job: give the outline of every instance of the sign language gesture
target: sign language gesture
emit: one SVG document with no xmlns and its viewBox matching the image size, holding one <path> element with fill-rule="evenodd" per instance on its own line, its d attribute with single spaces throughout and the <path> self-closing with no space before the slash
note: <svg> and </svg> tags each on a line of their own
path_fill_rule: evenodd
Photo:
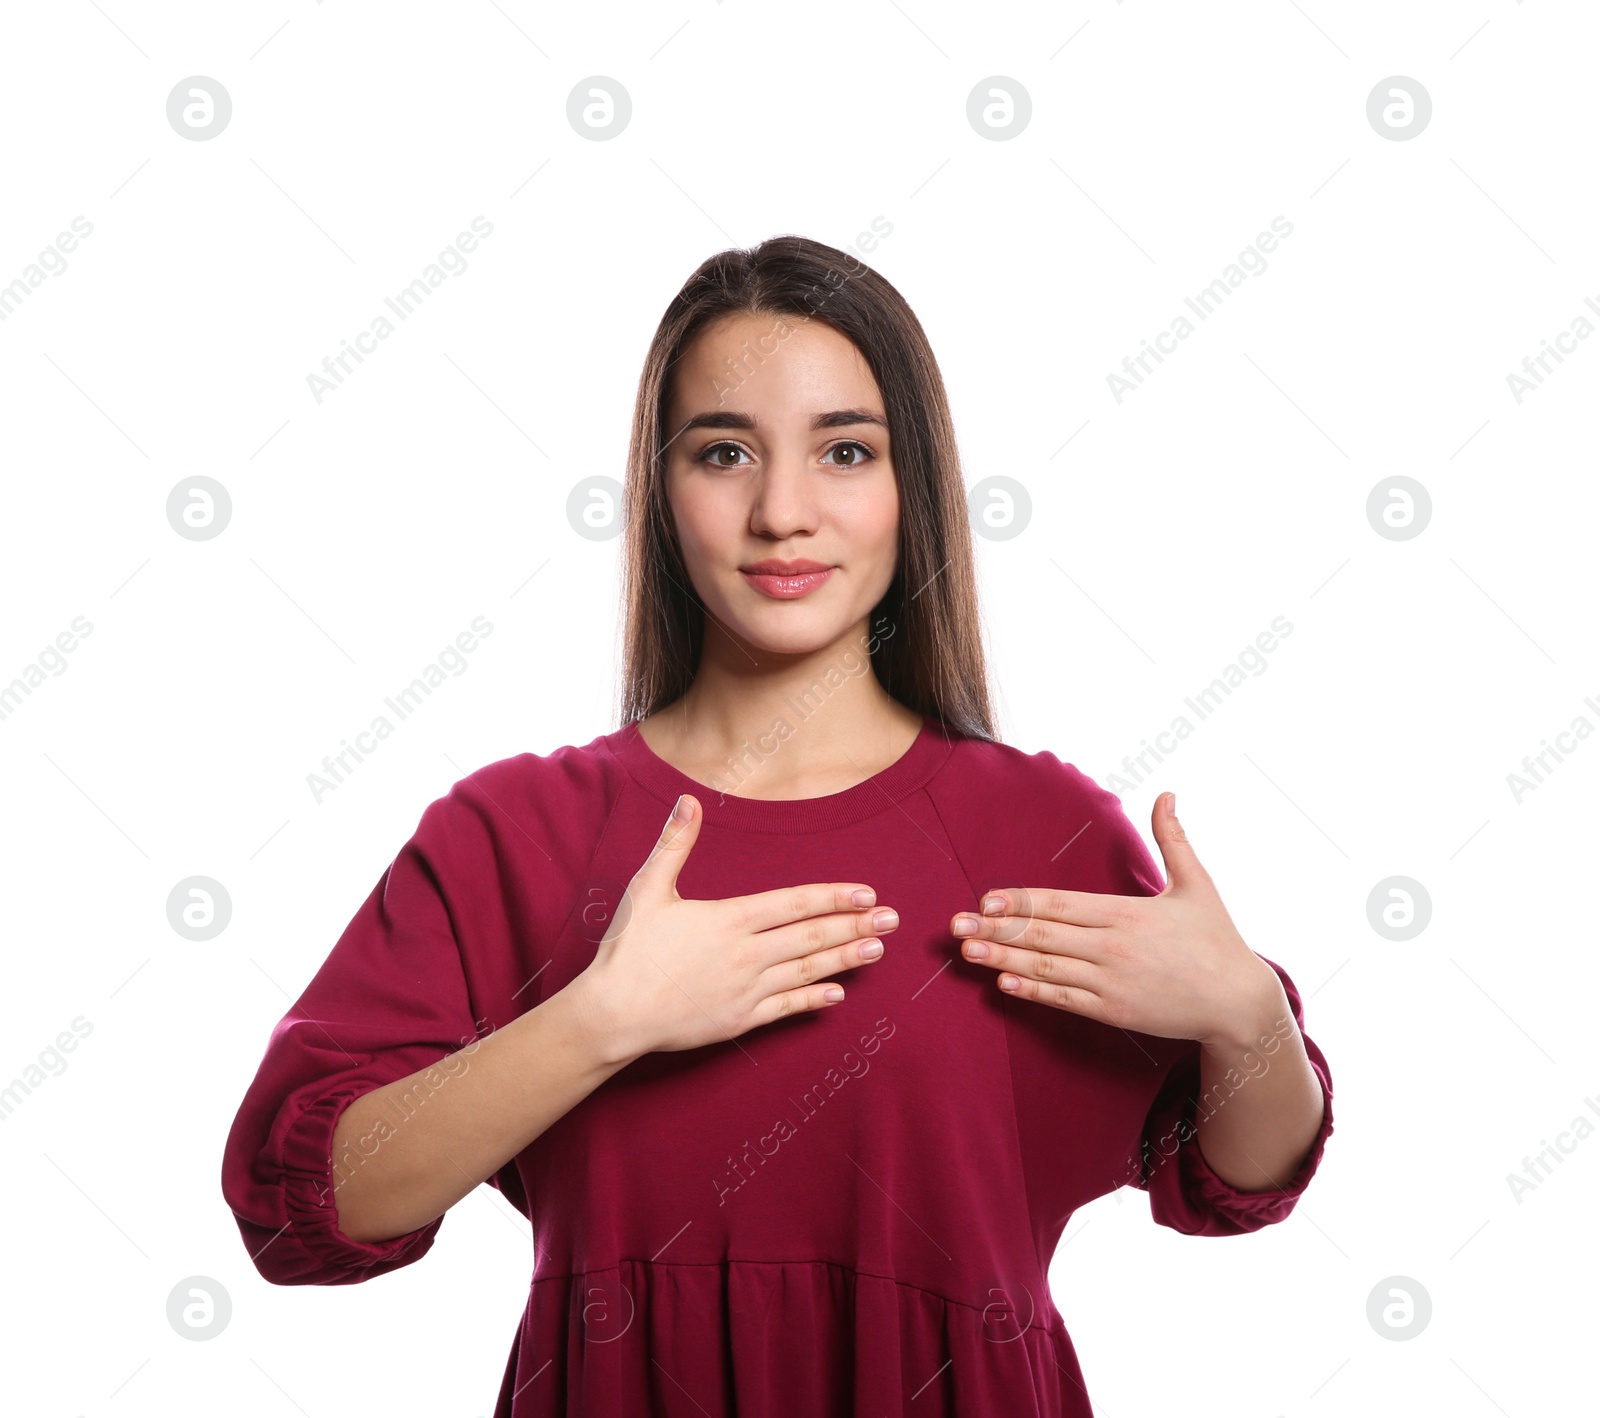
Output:
<svg viewBox="0 0 1600 1418">
<path fill-rule="evenodd" d="M 682 898 L 676 882 L 697 842 L 704 815 L 696 796 L 683 793 L 650 854 L 634 875 L 592 962 L 578 978 L 587 1019 L 620 1060 L 629 1061 L 645 1053 L 683 1051 L 734 1038 L 752 1029 L 801 1012 L 827 1009 L 848 993 L 830 978 L 883 957 L 883 936 L 898 928 L 898 912 L 877 902 L 875 889 L 860 882 L 812 882 L 722 899 Z"/>
<path fill-rule="evenodd" d="M 987 892 L 977 915 L 963 912 L 952 918 L 952 934 L 964 938 L 964 958 L 999 970 L 999 987 L 1021 997 L 1131 1031 L 1211 1045 L 1251 1037 L 1258 1026 L 1287 1012 L 1281 982 L 1271 967 L 1244 942 L 1175 815 L 1175 794 L 1162 794 L 1152 811 L 1152 831 L 1164 861 L 1168 883 L 1158 896 L 1125 896 L 1052 889 L 1008 888 Z"/>
</svg>

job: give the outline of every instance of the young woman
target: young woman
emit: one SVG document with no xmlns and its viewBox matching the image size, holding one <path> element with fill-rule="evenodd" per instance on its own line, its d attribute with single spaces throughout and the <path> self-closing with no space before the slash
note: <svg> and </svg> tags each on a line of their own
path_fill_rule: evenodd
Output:
<svg viewBox="0 0 1600 1418">
<path fill-rule="evenodd" d="M 635 408 L 625 513 L 626 644 L 621 727 L 588 743 L 491 763 L 435 800 L 273 1037 L 227 1140 L 222 1188 L 260 1273 L 275 1284 L 358 1283 L 421 1259 L 450 1207 L 486 1179 L 531 1220 L 535 1263 L 530 1295 L 498 1399 L 497 1418 L 573 1415 L 1091 1415 L 1083 1376 L 1047 1283 L 1053 1251 L 1073 1210 L 1127 1183 L 1147 1191 L 1155 1221 L 1193 1235 L 1240 1235 L 1287 1217 L 1317 1167 L 1331 1127 L 1331 1077 L 1289 975 L 1243 942 L 1163 794 L 1150 820 L 1167 883 L 1114 796 L 1054 754 L 1009 748 L 993 736 L 962 477 L 940 372 L 917 319 L 888 281 L 841 251 L 786 236 L 706 261 L 667 308 L 650 348 Z"/>
</svg>

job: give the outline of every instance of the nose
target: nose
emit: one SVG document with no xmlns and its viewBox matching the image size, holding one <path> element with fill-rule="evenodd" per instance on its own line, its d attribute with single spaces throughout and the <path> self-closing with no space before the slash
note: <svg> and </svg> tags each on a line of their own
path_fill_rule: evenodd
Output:
<svg viewBox="0 0 1600 1418">
<path fill-rule="evenodd" d="M 793 535 L 815 531 L 818 524 L 819 481 L 812 476 L 804 455 L 776 449 L 752 481 L 751 531 L 780 540 Z"/>
</svg>

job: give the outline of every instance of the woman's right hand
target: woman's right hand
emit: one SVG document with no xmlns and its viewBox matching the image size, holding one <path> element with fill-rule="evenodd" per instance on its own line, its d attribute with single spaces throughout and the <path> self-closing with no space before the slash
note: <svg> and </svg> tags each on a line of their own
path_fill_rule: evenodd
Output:
<svg viewBox="0 0 1600 1418">
<path fill-rule="evenodd" d="M 635 874 L 592 962 L 576 980 L 589 1022 L 603 1034 L 607 1051 L 627 1060 L 652 1051 L 681 1051 L 732 1038 L 796 1012 L 829 1008 L 830 976 L 882 957 L 881 936 L 898 927 L 894 911 L 873 905 L 876 893 L 862 883 L 811 883 L 725 899 L 685 899 L 677 894 L 676 881 L 697 839 L 703 816 L 699 802 L 687 793 L 679 800 L 688 820 L 669 818 L 651 855 Z"/>
</svg>

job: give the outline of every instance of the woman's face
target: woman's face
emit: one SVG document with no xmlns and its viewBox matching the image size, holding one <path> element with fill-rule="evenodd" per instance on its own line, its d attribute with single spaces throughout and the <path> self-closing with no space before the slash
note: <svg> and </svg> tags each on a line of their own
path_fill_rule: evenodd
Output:
<svg viewBox="0 0 1600 1418">
<path fill-rule="evenodd" d="M 665 456 L 668 497 L 693 589 L 709 614 L 738 639 L 771 653 L 798 654 L 829 646 L 859 628 L 889 588 L 896 568 L 899 498 L 881 392 L 863 357 L 849 339 L 819 319 L 766 315 L 727 316 L 703 330 L 672 369 Z"/>
</svg>

